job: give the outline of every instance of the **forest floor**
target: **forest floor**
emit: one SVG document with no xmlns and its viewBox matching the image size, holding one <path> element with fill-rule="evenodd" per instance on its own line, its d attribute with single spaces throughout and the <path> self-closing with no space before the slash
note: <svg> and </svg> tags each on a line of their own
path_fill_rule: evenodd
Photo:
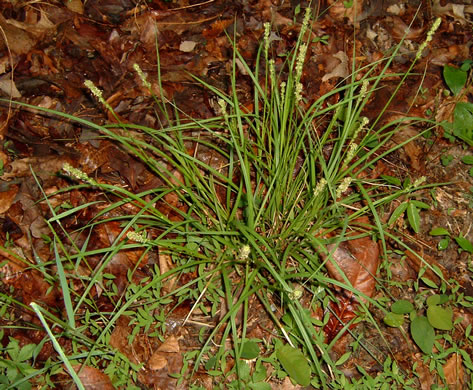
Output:
<svg viewBox="0 0 473 390">
<path fill-rule="evenodd" d="M 301 305 L 312 310 L 315 325 L 325 336 L 334 366 L 321 366 L 328 379 L 334 367 L 346 376 L 348 382 L 378 389 L 368 381 L 389 370 L 393 387 L 410 388 L 472 388 L 473 376 L 471 331 L 473 322 L 473 121 L 471 76 L 473 7 L 469 1 L 329 1 L 215 0 L 200 1 L 74 0 L 45 2 L 0 0 L 0 164 L 0 290 L 2 351 L 0 364 L 1 390 L 30 375 L 20 386 L 69 388 L 71 380 L 57 353 L 30 303 L 35 302 L 66 323 L 68 319 L 67 299 L 72 300 L 79 330 L 90 340 L 96 340 L 110 323 L 103 341 L 124 358 L 119 362 L 94 354 L 78 372 L 84 388 L 217 388 L 292 389 L 304 387 L 282 360 L 270 360 L 272 338 L 283 339 L 290 326 L 279 298 L 268 298 L 282 309 L 270 316 L 258 299 L 248 299 L 244 321 L 238 312 L 226 328 L 244 326 L 247 340 L 256 340 L 259 352 L 233 370 L 235 355 L 226 355 L 224 365 L 213 364 L 211 350 L 195 368 L 195 354 L 204 344 L 204 340 L 229 309 L 224 293 L 196 311 L 197 296 L 160 302 L 146 326 L 134 328 L 130 320 L 139 305 L 116 317 L 119 296 L 126 296 L 131 284 L 150 277 L 157 268 L 162 274 L 180 265 L 158 248 L 147 250 L 145 255 L 137 248 L 114 253 L 105 269 L 101 257 L 122 235 L 124 226 L 118 214 L 133 215 L 137 207 L 125 204 L 107 215 L 102 212 L 115 200 L 100 189 L 74 185 L 63 173 L 65 163 L 77 168 L 94 180 L 138 194 L 164 185 L 147 166 L 114 140 L 100 135 L 83 123 L 9 103 L 9 99 L 60 112 L 102 125 L 120 122 L 158 129 L 171 126 L 171 120 L 156 109 L 155 99 L 177 106 L 183 118 L 210 119 L 222 114 L 214 93 L 190 75 L 229 95 L 236 86 L 240 104 L 249 112 L 254 111 L 254 81 L 239 59 L 235 60 L 232 39 L 242 58 L 253 70 L 264 35 L 264 23 L 271 22 L 270 50 L 277 63 L 282 63 L 297 43 L 306 7 L 312 9 L 311 37 L 301 79 L 306 106 L 348 82 L 352 69 L 363 69 L 399 49 L 382 80 L 367 102 L 362 114 L 378 127 L 407 116 L 438 122 L 430 129 L 419 120 L 398 130 L 389 141 L 390 148 L 403 144 L 372 168 L 371 178 L 388 177 L 389 185 L 401 187 L 424 182 L 413 202 L 402 196 L 385 205 L 380 218 L 385 225 L 397 209 L 397 218 L 392 218 L 384 251 L 368 254 L 377 284 L 367 289 L 351 280 L 354 287 L 389 309 L 393 301 L 412 302 L 413 309 L 399 310 L 404 319 L 399 326 L 384 320 L 387 314 L 373 305 L 369 321 L 346 298 L 340 288 L 325 286 L 333 300 L 340 299 L 341 306 L 331 306 L 331 314 L 340 320 L 324 321 L 328 307 L 314 305 L 314 291 L 301 293 Z M 453 325 L 433 324 L 436 340 L 429 354 L 409 326 L 418 318 L 437 308 Z M 49 321 L 60 345 L 76 367 L 83 362 L 77 342 L 50 316 Z M 88 264 L 75 264 L 74 276 L 61 285 L 57 257 L 86 250 Z M 408 69 L 437 17 L 442 22 L 398 91 L 397 84 Z M 201 272 L 195 269 L 160 286 L 166 291 L 181 289 Z M 211 148 L 193 146 L 189 153 L 206 162 L 223 163 Z M 91 79 L 115 113 L 110 112 L 83 83 Z M 463 137 L 439 123 L 466 120 Z M 223 326 L 218 335 L 222 344 L 233 342 Z M 133 64 L 138 64 L 151 86 L 145 87 Z M 326 104 L 337 104 L 344 96 L 334 93 Z M 332 375 L 332 388 L 348 388 Z M 459 102 L 472 111 L 454 114 Z M 95 317 L 88 312 L 93 305 L 98 313 L 112 313 Z M 161 209 L 172 221 L 177 211 Z M 333 270 L 323 268 L 319 271 L 337 279 Z M 77 237 L 75 252 L 66 238 Z M 64 286 L 69 287 L 72 298 L 63 297 Z M 368 242 L 357 248 L 374 251 Z M 457 77 L 445 75 L 447 66 Z M 440 297 L 438 302 L 427 301 L 430 296 Z M 231 277 L 237 287 L 238 276 Z"/>
</svg>

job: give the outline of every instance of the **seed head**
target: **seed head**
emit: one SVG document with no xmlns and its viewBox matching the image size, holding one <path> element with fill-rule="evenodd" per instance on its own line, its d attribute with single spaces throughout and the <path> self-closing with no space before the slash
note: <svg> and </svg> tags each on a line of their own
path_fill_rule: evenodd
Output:
<svg viewBox="0 0 473 390">
<path fill-rule="evenodd" d="M 136 72 L 140 78 L 142 82 L 144 87 L 150 90 L 151 90 L 152 86 L 151 85 L 147 79 L 147 75 L 145 74 L 137 63 L 133 63 L 133 68 Z"/>
</svg>

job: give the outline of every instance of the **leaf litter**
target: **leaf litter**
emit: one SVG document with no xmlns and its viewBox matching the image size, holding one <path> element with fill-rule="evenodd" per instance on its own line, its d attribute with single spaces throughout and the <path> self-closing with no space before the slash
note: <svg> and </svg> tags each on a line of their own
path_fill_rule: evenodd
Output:
<svg viewBox="0 0 473 390">
<path fill-rule="evenodd" d="M 294 44 L 301 22 L 293 23 L 297 8 L 285 1 L 277 6 L 268 0 L 227 2 L 218 0 L 199 3 L 179 1 L 138 4 L 128 1 L 68 1 L 64 5 L 44 3 L 18 3 L 2 0 L 0 20 L 2 31 L 0 69 L 0 93 L 32 104 L 55 109 L 98 123 L 117 123 L 116 118 L 92 100 L 82 83 L 88 78 L 104 91 L 104 96 L 123 122 L 158 128 L 167 126 L 168 117 L 154 109 L 152 98 L 132 69 L 137 62 L 146 74 L 155 94 L 164 101 L 173 101 L 189 118 L 210 118 L 218 114 L 213 96 L 194 82 L 190 73 L 229 93 L 232 49 L 226 34 L 238 33 L 237 46 L 246 62 L 254 60 L 266 21 L 272 21 L 277 30 L 271 35 L 276 55 L 276 68 L 282 69 L 285 55 Z M 65 217 L 56 227 L 69 253 L 78 253 L 82 248 L 99 254 L 88 257 L 89 262 L 67 272 L 76 273 L 71 286 L 79 297 L 89 286 L 81 280 L 101 267 L 100 251 L 124 242 L 122 225 L 112 219 L 120 213 L 132 216 L 139 206 L 130 202 L 111 212 L 107 207 L 116 200 L 102 193 L 80 187 L 68 193 L 56 192 L 71 183 L 59 173 L 65 162 L 74 165 L 95 179 L 138 193 L 164 184 L 140 162 L 119 147 L 72 122 L 3 106 L 1 198 L 1 293 L 25 305 L 35 301 L 54 309 L 57 316 L 65 316 L 60 286 L 45 279 L 41 267 L 55 267 L 50 228 L 43 221 L 51 218 L 51 207 L 60 213 L 89 202 L 97 202 L 80 213 Z M 472 56 L 468 43 L 471 39 L 471 6 L 459 2 L 419 2 L 419 9 L 409 2 L 356 2 L 349 8 L 342 1 L 314 2 L 313 7 L 321 15 L 312 26 L 313 41 L 301 81 L 306 85 L 305 96 L 310 103 L 335 88 L 340 80 L 348 75 L 353 58 L 359 67 L 380 60 L 403 36 L 407 36 L 389 71 L 392 75 L 368 103 L 365 110 L 368 119 L 380 118 L 379 126 L 408 114 L 422 118 L 434 115 L 438 122 L 451 119 L 458 100 L 441 92 L 446 90 L 441 70 L 444 65 L 456 65 Z M 431 227 L 444 226 L 456 236 L 472 240 L 473 181 L 460 161 L 472 152 L 445 136 L 443 127 L 437 128 L 439 133 L 405 142 L 423 130 L 411 125 L 392 137 L 393 144 L 404 144 L 395 156 L 379 163 L 373 177 L 386 174 L 401 178 L 427 176 L 428 182 L 452 182 L 449 186 L 421 192 L 423 198 L 431 197 L 434 207 L 421 213 L 422 223 L 418 234 L 414 234 L 406 218 L 396 225 L 403 242 L 389 240 L 390 252 L 385 254 L 372 237 L 353 238 L 326 247 L 330 255 L 323 254 L 328 275 L 373 299 L 382 297 L 381 281 L 388 273 L 397 284 L 410 283 L 410 289 L 387 285 L 391 297 L 414 300 L 419 296 L 413 288 L 417 282 L 424 295 L 428 290 L 419 275 L 440 286 L 439 269 L 445 280 L 457 280 L 461 293 L 472 298 L 471 255 L 451 245 L 442 254 L 436 250 L 438 238 L 427 235 Z M 133 363 L 144 366 L 134 382 L 148 388 L 189 388 L 190 382 L 178 382 L 175 376 L 188 362 L 183 355 L 202 346 L 202 339 L 228 311 L 230 304 L 221 297 L 221 307 L 210 307 L 196 298 L 194 302 L 169 300 L 168 307 L 154 307 L 150 313 L 166 331 L 152 335 L 150 329 L 134 335 L 130 313 L 119 315 L 108 342 Z M 332 353 L 336 361 L 348 350 L 354 353 L 342 364 L 347 377 L 359 377 L 358 365 L 373 375 L 382 370 L 383 356 L 391 354 L 406 372 L 416 360 L 419 386 L 425 389 L 438 382 L 439 366 L 449 386 L 460 386 L 470 381 L 461 354 L 452 351 L 431 370 L 420 357 L 417 346 L 396 328 L 383 328 L 390 352 L 376 330 L 357 320 L 361 309 L 349 290 L 334 286 L 330 308 L 312 307 L 305 293 L 300 300 L 317 321 L 330 314 L 323 330 L 329 343 L 336 340 Z M 175 266 L 165 250 L 150 254 L 137 247 L 114 253 L 104 271 L 116 286 L 118 296 L 124 293 L 131 280 L 139 286 L 157 266 L 163 274 Z M 16 315 L 2 318 L 4 348 L 12 337 L 23 345 L 40 343 L 45 335 L 35 315 L 16 303 Z M 429 28 L 432 17 L 442 17 L 442 27 L 414 70 L 424 77 L 408 79 L 386 111 L 383 107 Z M 277 331 L 257 300 L 249 301 L 250 313 L 246 338 L 268 339 Z M 114 375 L 101 365 L 75 367 L 86 389 L 112 388 Z M 104 294 L 111 285 L 106 279 L 97 280 L 90 293 L 99 312 L 114 312 L 113 300 Z M 172 192 L 155 203 L 164 214 L 179 221 L 186 208 Z M 240 65 L 238 92 L 241 101 L 251 111 L 251 80 Z M 194 155 L 221 165 L 223 157 L 203 147 L 188 146 Z M 189 282 L 196 274 L 184 274 L 167 279 L 162 289 L 168 292 Z M 464 329 L 472 326 L 471 308 L 454 307 L 453 314 Z M 269 375 L 274 366 L 264 363 L 272 388 L 294 388 L 288 379 Z M 47 340 L 37 355 L 37 368 L 56 353 Z M 196 367 L 196 381 L 212 389 L 211 371 Z M 354 347 L 355 334 L 363 335 L 363 342 L 374 346 L 371 356 Z M 83 228 L 98 216 L 106 221 L 97 225 L 92 234 Z M 440 156 L 451 152 L 455 162 L 442 167 Z M 68 379 L 64 371 L 52 377 L 57 386 Z M 71 353 L 71 343 L 64 337 L 58 338 L 63 349 Z M 49 204 L 43 200 L 32 170 L 49 198 Z M 156 40 L 158 44 L 161 75 L 157 74 Z M 375 319 L 382 325 L 383 314 L 374 310 Z M 460 98 L 465 103 L 471 100 L 471 91 Z M 21 323 L 34 325 L 31 329 L 13 326 Z M 157 237 L 163 232 L 150 229 L 149 235 Z M 335 94 L 329 104 L 336 104 L 340 96 Z M 396 206 L 388 205 L 386 219 Z M 91 328 L 86 337 L 98 337 Z M 219 331 L 220 343 L 229 343 Z M 272 304 L 277 312 L 278 302 L 274 296 Z M 241 276 L 232 275 L 236 286 Z M 461 334 L 452 334 L 458 344 Z M 328 35 L 326 43 L 316 39 Z M 471 345 L 463 350 L 471 356 Z M 304 371 L 300 380 L 308 384 Z M 358 29 L 353 42 L 353 28 Z"/>
</svg>

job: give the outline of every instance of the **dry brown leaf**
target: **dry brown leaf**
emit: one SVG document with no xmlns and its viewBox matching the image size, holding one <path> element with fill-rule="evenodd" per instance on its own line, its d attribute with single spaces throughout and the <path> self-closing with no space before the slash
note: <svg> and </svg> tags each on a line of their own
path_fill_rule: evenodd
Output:
<svg viewBox="0 0 473 390">
<path fill-rule="evenodd" d="M 179 50 L 183 52 L 192 52 L 196 46 L 198 42 L 187 40 L 180 43 Z"/>
<path fill-rule="evenodd" d="M 281 390 L 297 390 L 303 388 L 299 385 L 297 385 L 293 384 L 289 377 L 287 376 L 283 381 L 279 388 Z"/>
<path fill-rule="evenodd" d="M 69 10 L 79 14 L 83 14 L 84 12 L 84 6 L 81 0 L 69 0 L 64 3 Z"/>
<path fill-rule="evenodd" d="M 348 70 L 348 58 L 345 52 L 344 51 L 340 51 L 338 52 L 331 57 L 333 57 L 337 59 L 339 63 L 328 73 L 327 73 L 322 77 L 322 81 L 324 82 L 332 78 L 343 78 L 347 77 L 349 73 Z"/>
<path fill-rule="evenodd" d="M 157 351 L 161 352 L 174 353 L 179 353 L 180 349 L 178 341 L 178 337 L 174 336 L 176 335 L 171 335 L 165 340 L 163 344 L 161 344 Z"/>
<path fill-rule="evenodd" d="M 137 364 L 141 363 L 138 359 L 138 357 L 133 348 L 134 344 L 132 346 L 128 341 L 128 336 L 132 333 L 132 328 L 129 324 L 130 318 L 126 316 L 121 316 L 117 321 L 116 325 L 111 335 L 110 340 L 110 346 L 118 350 L 127 357 L 132 363 Z"/>
<path fill-rule="evenodd" d="M 178 337 L 171 335 L 166 339 L 164 343 L 159 346 L 157 350 L 153 353 L 148 362 L 148 367 L 152 370 L 160 370 L 168 365 L 168 358 L 170 358 L 170 354 L 178 354 L 180 351 L 180 349 L 178 341 Z"/>
<path fill-rule="evenodd" d="M 428 367 L 422 360 L 418 355 L 413 355 L 413 359 L 417 364 L 416 370 L 421 386 L 421 390 L 430 390 L 432 385 L 434 384 L 434 381 L 431 372 Z"/>
<path fill-rule="evenodd" d="M 88 366 L 75 365 L 73 367 L 86 390 L 112 390 L 115 388 L 112 383 L 109 377 L 105 374 L 96 368 Z"/>
<path fill-rule="evenodd" d="M 423 275 L 435 283 L 440 283 L 440 278 L 430 267 L 426 267 L 427 264 L 434 266 L 438 269 L 442 271 L 443 275 L 447 274 L 445 268 L 432 257 L 423 252 L 423 251 L 417 255 L 411 250 L 405 250 L 406 259 L 412 269 L 414 269 L 417 274 L 419 273 L 420 269 L 425 267 L 425 271 Z"/>
<path fill-rule="evenodd" d="M 0 192 L 0 214 L 2 214 L 6 212 L 11 206 L 18 192 L 18 188 L 20 188 L 16 185 L 11 185 L 7 191 Z"/>
<path fill-rule="evenodd" d="M 457 354 L 452 354 L 445 364 L 443 366 L 445 377 L 448 385 L 456 389 L 462 389 L 465 380 L 463 367 L 462 363 L 462 359 L 461 355 Z"/>
<path fill-rule="evenodd" d="M 63 156 L 48 156 L 46 157 L 29 157 L 13 161 L 6 169 L 6 171 L 0 178 L 2 180 L 8 180 L 21 177 L 31 176 L 31 166 L 35 173 L 40 175 L 46 173 L 50 174 L 60 171 L 65 163 L 71 163 L 70 159 Z"/>
<path fill-rule="evenodd" d="M 27 12 L 25 22 L 21 22 L 13 19 L 6 19 L 6 23 L 10 25 L 14 26 L 19 29 L 24 30 L 36 38 L 40 38 L 42 34 L 43 34 L 49 30 L 53 30 L 55 28 L 55 24 L 50 21 L 45 11 L 40 10 L 40 16 L 39 21 L 36 13 L 31 9 L 30 13 Z"/>
<path fill-rule="evenodd" d="M 345 279 L 342 273 L 345 275 L 352 286 L 359 291 L 369 297 L 373 294 L 375 288 L 376 280 L 373 276 L 376 274 L 379 263 L 379 251 L 378 246 L 369 236 L 342 242 L 338 245 L 334 244 L 327 245 L 327 250 L 334 253 L 328 259 L 326 254 L 321 256 L 327 260 L 325 264 L 330 276 L 336 280 L 346 284 Z"/>
<path fill-rule="evenodd" d="M 159 248 L 159 264 L 160 274 L 164 274 L 174 268 L 171 255 L 165 252 L 164 248 Z M 177 275 L 171 278 L 167 278 L 163 285 L 163 290 L 166 292 L 171 292 L 174 288 L 177 281 Z"/>
<path fill-rule="evenodd" d="M 0 80 L 0 91 L 12 98 L 20 98 L 21 94 L 18 90 L 15 83 L 14 82 L 11 78 L 11 73 L 6 73 L 8 74 L 3 75 Z"/>
<path fill-rule="evenodd" d="M 340 21 L 346 18 L 353 24 L 354 21 L 358 21 L 361 19 L 364 0 L 354 0 L 352 7 L 346 8 L 343 1 L 335 0 L 328 0 L 329 7 L 330 6 L 328 10 L 331 17 L 335 19 Z"/>
<path fill-rule="evenodd" d="M 411 167 L 415 170 L 419 172 L 425 172 L 424 154 L 423 150 L 412 140 L 403 146 L 403 151 L 408 159 Z M 419 132 L 414 127 L 408 126 L 404 126 L 397 130 L 393 136 L 392 141 L 396 144 L 400 144 L 413 137 L 417 137 Z"/>
<path fill-rule="evenodd" d="M 151 357 L 148 362 L 148 365 L 149 369 L 157 371 L 162 369 L 166 367 L 168 363 L 166 356 L 166 354 L 158 351 L 156 351 Z"/>
<path fill-rule="evenodd" d="M 34 46 L 35 42 L 25 31 L 19 28 L 8 23 L 6 19 L 0 14 L 0 26 L 3 30 L 6 39 L 1 38 L 0 43 L 0 49 L 4 49 L 7 45 L 13 53 L 19 55 L 28 53 L 33 46 Z"/>
</svg>

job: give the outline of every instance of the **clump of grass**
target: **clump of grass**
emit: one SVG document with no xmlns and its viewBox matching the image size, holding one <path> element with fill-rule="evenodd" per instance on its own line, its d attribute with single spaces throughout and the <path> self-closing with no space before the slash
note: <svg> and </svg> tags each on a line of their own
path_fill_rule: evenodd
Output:
<svg viewBox="0 0 473 390">
<path fill-rule="evenodd" d="M 327 276 L 324 262 L 332 260 L 333 251 L 327 251 L 327 245 L 365 236 L 378 240 L 386 253 L 386 225 L 379 216 L 383 207 L 400 196 L 408 196 L 424 186 L 389 187 L 365 174 L 380 160 L 410 140 L 394 148 L 387 148 L 389 139 L 406 122 L 427 121 L 421 118 L 403 118 L 380 127 L 363 116 L 363 110 L 372 93 L 379 87 L 397 51 L 384 59 L 361 69 L 356 69 L 354 58 L 351 75 L 332 91 L 314 101 L 304 94 L 302 74 L 309 43 L 306 39 L 310 16 L 307 10 L 297 43 L 280 70 L 276 70 L 269 41 L 270 25 L 265 25 L 265 36 L 257 55 L 255 68 L 251 69 L 234 45 L 230 95 L 203 81 L 196 79 L 216 97 L 221 114 L 210 119 L 189 118 L 171 103 L 152 95 L 170 126 L 159 129 L 124 123 L 103 126 L 65 114 L 42 109 L 93 129 L 119 144 L 161 178 L 164 185 L 138 194 L 90 178 L 71 166 L 64 166 L 66 175 L 85 183 L 78 188 L 96 188 L 116 199 L 82 230 L 92 233 L 97 224 L 108 222 L 107 213 L 129 202 L 141 209 L 137 214 L 113 218 L 122 222 L 122 229 L 112 246 L 101 251 L 102 259 L 88 280 L 82 280 L 83 290 L 80 296 L 66 295 L 68 321 L 61 323 L 65 335 L 89 349 L 87 354 L 73 357 L 87 365 L 96 362 L 99 351 L 112 368 L 107 370 L 118 384 L 122 383 L 113 370 L 137 369 L 122 354 L 112 358 L 108 343 L 112 329 L 120 316 L 133 314 L 134 334 L 148 332 L 153 323 L 164 327 L 165 313 L 150 315 L 165 305 L 191 300 L 193 305 L 185 323 L 197 309 L 213 319 L 220 310 L 220 318 L 210 331 L 202 334 L 202 349 L 186 353 L 183 370 L 177 376 L 181 382 L 188 374 L 189 365 L 195 371 L 201 367 L 225 378 L 227 389 L 263 384 L 267 378 L 263 362 L 272 364 L 279 379 L 288 374 L 301 385 L 340 388 L 349 382 L 329 353 L 333 343 L 328 344 L 321 329 L 328 319 L 314 321 L 309 307 L 300 299 L 303 294 L 310 296 L 311 305 L 327 310 L 333 294 L 329 287 L 333 284 L 348 290 L 357 296 L 366 318 L 379 328 L 369 311 L 370 304 L 387 313 L 386 308 L 360 292 L 346 279 L 343 283 Z M 97 283 L 104 284 L 104 270 L 115 254 L 122 250 L 144 248 L 144 254 L 157 250 L 172 257 L 175 268 L 164 273 L 156 268 L 154 277 L 139 284 L 133 282 L 133 269 L 129 273 L 129 285 L 123 295 L 113 295 L 114 311 L 107 314 L 91 313 L 90 291 Z M 249 301 L 257 299 L 273 322 L 277 335 L 260 351 L 261 340 L 248 340 Z M 72 270 L 96 252 L 75 246 L 71 252 L 54 233 L 54 247 L 62 288 L 66 291 L 71 276 L 62 266 L 63 261 Z M 251 112 L 244 107 L 238 96 L 237 62 L 244 67 L 254 86 Z M 58 223 L 92 204 L 85 204 L 61 213 L 53 212 L 49 224 Z M 163 287 L 187 272 L 195 272 L 198 277 L 184 284 L 176 283 L 170 292 Z M 95 341 L 78 337 L 83 328 L 75 326 L 77 320 L 93 330 Z M 219 164 L 209 163 L 200 158 L 199 148 L 205 148 Z M 113 108 L 106 104 L 99 89 L 87 82 L 92 92 L 113 114 Z M 135 69 L 150 92 L 152 87 L 136 64 Z M 405 384 L 402 378 L 385 376 L 385 380 L 398 385 Z M 342 97 L 334 105 L 326 104 L 334 94 Z M 364 215 L 372 222 L 363 226 L 356 222 Z M 258 359 L 250 376 L 249 357 Z M 235 361 L 234 369 L 225 370 L 229 358 Z M 89 312 L 87 318 L 79 316 L 79 307 Z M 74 244 L 73 237 L 64 229 L 63 234 Z M 226 339 L 231 341 L 231 351 L 225 350 Z M 394 363 L 386 359 L 385 366 L 392 370 Z M 130 137 L 131 131 L 141 133 L 143 137 Z M 412 70 L 401 76 L 401 84 Z M 325 261 L 321 253 L 329 254 Z M 274 309 L 284 314 L 283 319 Z"/>
</svg>

